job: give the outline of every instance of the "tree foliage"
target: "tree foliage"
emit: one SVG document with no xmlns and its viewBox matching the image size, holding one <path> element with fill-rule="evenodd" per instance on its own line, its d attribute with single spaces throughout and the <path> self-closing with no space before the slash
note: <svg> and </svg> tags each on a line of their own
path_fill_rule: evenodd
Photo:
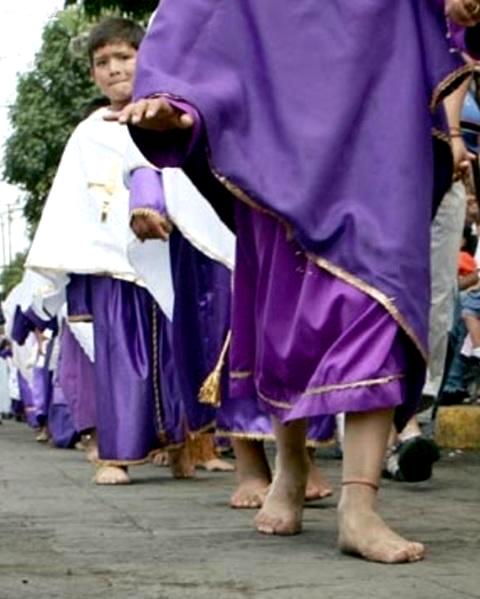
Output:
<svg viewBox="0 0 480 599">
<path fill-rule="evenodd" d="M 16 285 L 21 282 L 24 271 L 24 264 L 26 257 L 26 253 L 18 253 L 10 264 L 6 265 L 0 273 L 0 286 L 2 298 L 5 298 Z"/>
<path fill-rule="evenodd" d="M 87 105 L 97 94 L 90 78 L 87 57 L 71 51 L 71 41 L 81 35 L 90 25 L 80 9 L 72 8 L 60 13 L 44 30 L 41 49 L 36 56 L 33 69 L 18 78 L 16 99 L 9 115 L 13 131 L 6 143 L 4 161 L 4 177 L 8 182 L 18 186 L 26 193 L 25 216 L 32 231 L 38 221 L 65 144 L 73 129 L 85 115 Z"/>
<path fill-rule="evenodd" d="M 143 20 L 147 19 L 156 8 L 160 0 L 83 0 L 81 4 L 86 14 L 90 16 L 97 17 L 107 11 L 114 11 Z M 65 6 L 77 4 L 77 0 L 65 0 Z"/>
</svg>

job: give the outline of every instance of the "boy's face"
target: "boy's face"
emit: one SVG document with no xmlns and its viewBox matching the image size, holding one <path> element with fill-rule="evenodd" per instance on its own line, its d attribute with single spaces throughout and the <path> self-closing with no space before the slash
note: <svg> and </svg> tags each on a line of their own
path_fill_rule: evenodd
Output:
<svg viewBox="0 0 480 599">
<path fill-rule="evenodd" d="M 116 110 L 120 109 L 130 102 L 132 95 L 136 61 L 137 50 L 124 41 L 110 43 L 95 50 L 93 54 L 91 71 L 92 77 L 95 83 L 104 95 L 110 100 L 112 108 Z"/>
</svg>

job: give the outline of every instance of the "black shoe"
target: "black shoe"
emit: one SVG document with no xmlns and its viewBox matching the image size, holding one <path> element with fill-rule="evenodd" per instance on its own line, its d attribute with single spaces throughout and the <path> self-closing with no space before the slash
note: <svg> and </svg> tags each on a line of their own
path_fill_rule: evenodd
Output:
<svg viewBox="0 0 480 599">
<path fill-rule="evenodd" d="M 401 443 L 398 448 L 398 476 L 397 480 L 402 480 L 406 482 L 422 482 L 430 479 L 432 475 L 433 464 L 440 459 L 440 452 L 436 443 L 431 439 L 421 436 L 416 436 Z"/>
<path fill-rule="evenodd" d="M 469 396 L 468 392 L 465 390 L 456 390 L 458 391 L 449 392 L 447 391 L 443 392 L 439 398 L 438 403 L 439 406 L 444 406 L 459 405 L 463 403 L 465 399 Z"/>
</svg>

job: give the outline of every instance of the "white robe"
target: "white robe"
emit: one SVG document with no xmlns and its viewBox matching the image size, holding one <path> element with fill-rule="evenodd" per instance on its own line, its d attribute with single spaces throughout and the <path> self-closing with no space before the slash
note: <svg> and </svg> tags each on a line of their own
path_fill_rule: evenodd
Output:
<svg viewBox="0 0 480 599">
<path fill-rule="evenodd" d="M 57 313 L 65 300 L 65 288 L 69 281 L 68 273 L 97 274 L 125 280 L 144 286 L 143 282 L 129 262 L 127 249 L 134 236 L 129 226 L 128 191 L 123 181 L 122 170 L 126 152 L 130 139 L 127 128 L 115 122 L 108 122 L 103 118 L 109 109 L 102 108 L 80 123 L 71 136 L 65 149 L 26 262 L 27 268 L 42 276 L 44 284 L 36 286 L 32 307 L 39 316 L 44 318 Z M 168 244 L 163 244 L 161 250 L 164 282 L 160 299 L 162 309 L 170 315 L 173 308 L 173 287 L 171 280 Z M 152 248 L 151 244 L 144 244 L 137 250 L 145 261 L 159 263 L 158 247 Z"/>
</svg>

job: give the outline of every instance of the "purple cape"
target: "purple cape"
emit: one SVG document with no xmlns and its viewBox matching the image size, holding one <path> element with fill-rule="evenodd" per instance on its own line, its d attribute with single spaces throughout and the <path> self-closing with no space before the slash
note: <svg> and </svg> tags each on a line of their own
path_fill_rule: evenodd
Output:
<svg viewBox="0 0 480 599">
<path fill-rule="evenodd" d="M 356 0 L 279 2 L 272 0 L 249 0 L 222 2 L 215 0 L 163 1 L 139 52 L 135 98 L 164 93 L 193 105 L 201 115 L 207 138 L 204 149 L 212 171 L 236 196 L 276 214 L 317 264 L 364 291 L 382 304 L 408 334 L 422 354 L 426 355 L 428 316 L 430 298 L 428 264 L 433 169 L 431 131 L 435 124 L 431 110 L 465 72 L 459 56 L 450 53 L 442 4 L 433 0 Z M 173 143 L 182 143 L 181 135 L 161 135 L 132 128 L 133 137 L 150 160 L 161 166 Z M 201 175 L 195 182 L 202 189 Z"/>
</svg>

